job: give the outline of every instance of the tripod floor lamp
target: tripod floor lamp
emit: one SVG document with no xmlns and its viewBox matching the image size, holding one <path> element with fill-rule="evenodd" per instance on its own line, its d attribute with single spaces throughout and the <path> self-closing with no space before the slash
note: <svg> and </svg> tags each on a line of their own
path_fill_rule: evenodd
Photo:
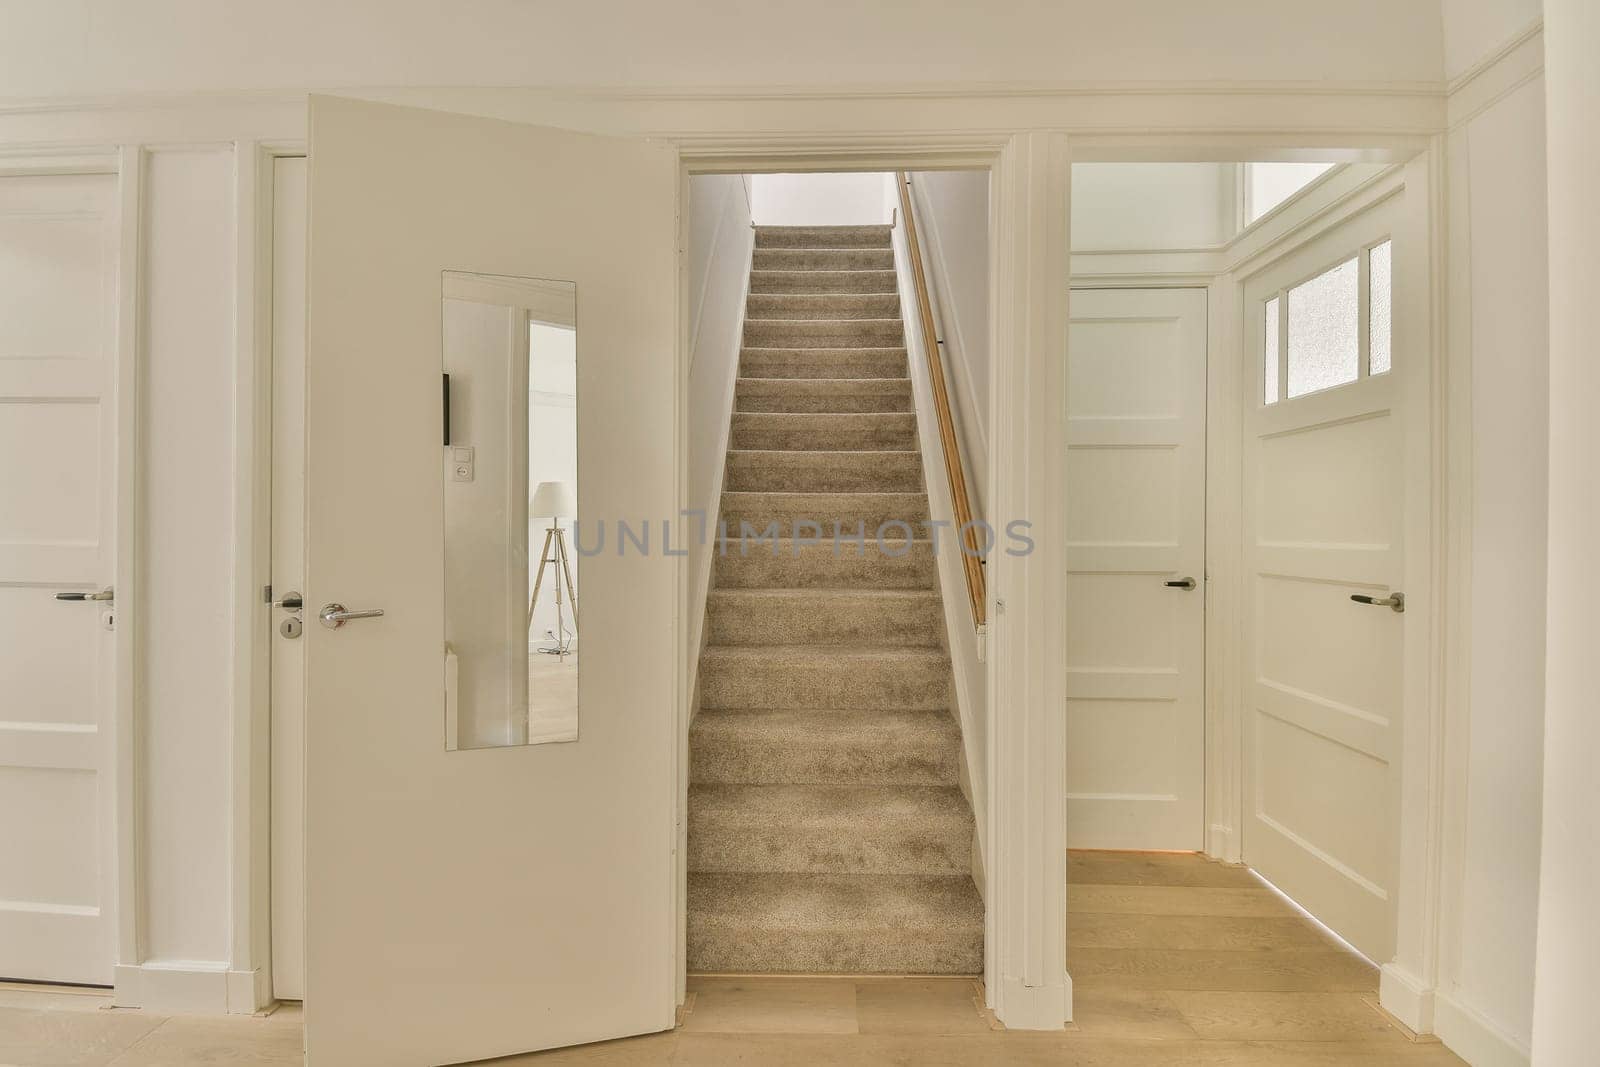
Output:
<svg viewBox="0 0 1600 1067">
<path fill-rule="evenodd" d="M 553 566 L 556 572 L 552 577 L 557 617 L 554 646 L 537 649 L 540 653 L 565 657 L 569 652 L 572 636 L 567 633 L 563 608 L 563 584 L 567 595 L 567 604 L 572 616 L 572 634 L 576 633 L 578 624 L 576 598 L 565 534 L 559 523 L 560 519 L 573 517 L 576 513 L 575 496 L 569 483 L 560 481 L 546 481 L 538 484 L 530 500 L 529 513 L 537 517 L 549 516 L 550 523 L 546 530 L 528 610 L 528 627 L 532 626 L 535 607 L 539 598 L 547 567 Z"/>
</svg>

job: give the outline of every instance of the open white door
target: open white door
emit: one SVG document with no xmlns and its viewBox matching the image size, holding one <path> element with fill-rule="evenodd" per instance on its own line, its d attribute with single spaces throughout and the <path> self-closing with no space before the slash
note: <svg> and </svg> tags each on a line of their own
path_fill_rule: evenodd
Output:
<svg viewBox="0 0 1600 1067">
<path fill-rule="evenodd" d="M 1392 242 L 1402 200 L 1396 195 L 1290 253 L 1245 283 L 1250 390 L 1245 419 L 1246 685 L 1243 859 L 1374 961 L 1386 962 L 1393 954 L 1400 737 L 1403 708 L 1405 457 L 1403 384 L 1419 370 L 1416 354 L 1392 345 Z"/>
<path fill-rule="evenodd" d="M 582 559 L 583 663 L 578 741 L 447 752 L 444 680 L 444 489 L 441 389 L 442 274 L 447 271 L 573 282 L 577 306 L 578 504 L 591 546 L 595 524 L 672 518 L 676 510 L 676 154 L 670 147 L 336 98 L 311 99 L 307 361 L 306 756 L 307 830 L 306 1040 L 311 1064 L 445 1064 L 671 1028 L 675 1010 L 676 557 L 614 550 Z M 385 612 L 332 630 L 319 623 L 325 604 Z"/>
</svg>

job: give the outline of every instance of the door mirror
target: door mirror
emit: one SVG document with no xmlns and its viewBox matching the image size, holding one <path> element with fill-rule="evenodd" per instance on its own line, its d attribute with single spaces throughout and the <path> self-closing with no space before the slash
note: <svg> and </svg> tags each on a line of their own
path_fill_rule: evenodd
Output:
<svg viewBox="0 0 1600 1067">
<path fill-rule="evenodd" d="M 444 631 L 443 666 L 446 748 L 471 749 L 576 740 L 578 736 L 579 620 L 578 560 L 573 539 L 578 499 L 575 284 L 569 282 L 447 271 L 442 276 L 442 365 L 444 537 Z"/>
</svg>

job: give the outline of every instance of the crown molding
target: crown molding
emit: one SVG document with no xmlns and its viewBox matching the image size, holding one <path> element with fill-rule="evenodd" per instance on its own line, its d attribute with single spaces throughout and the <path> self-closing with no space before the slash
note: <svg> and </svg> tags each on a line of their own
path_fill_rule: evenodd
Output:
<svg viewBox="0 0 1600 1067">
<path fill-rule="evenodd" d="M 1539 18 L 1470 68 L 1449 82 L 1446 114 L 1447 128 L 1454 129 L 1464 124 L 1528 82 L 1542 75 L 1544 54 L 1543 21 Z"/>
<path fill-rule="evenodd" d="M 1496 48 L 1457 75 L 1447 78 L 1446 91 L 1449 96 L 1461 91 L 1474 80 L 1483 75 L 1519 48 L 1537 37 L 1542 38 L 1543 28 L 1543 18 L 1535 19 Z"/>
<path fill-rule="evenodd" d="M 1448 88 L 1443 82 L 1417 81 L 1338 82 L 1303 80 L 1299 81 L 1205 81 L 949 83 L 846 83 L 834 85 L 571 85 L 360 85 L 311 87 L 305 90 L 202 89 L 178 91 L 116 91 L 88 94 L 0 97 L 0 113 L 100 110 L 158 110 L 224 104 L 235 107 L 272 106 L 302 102 L 310 93 L 388 98 L 396 94 L 514 94 L 553 101 L 582 102 L 727 102 L 861 100 L 976 100 L 1118 96 L 1187 96 L 1444 97 Z"/>
</svg>

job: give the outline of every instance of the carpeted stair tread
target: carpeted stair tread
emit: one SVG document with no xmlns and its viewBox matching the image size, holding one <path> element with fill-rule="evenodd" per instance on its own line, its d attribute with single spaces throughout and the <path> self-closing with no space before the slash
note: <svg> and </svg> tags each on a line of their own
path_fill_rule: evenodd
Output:
<svg viewBox="0 0 1600 1067">
<path fill-rule="evenodd" d="M 688 875 L 688 970 L 699 972 L 942 974 L 980 974 L 983 966 L 984 906 L 970 877 L 764 873 L 731 874 L 705 872 Z"/>
<path fill-rule="evenodd" d="M 725 490 L 756 492 L 784 490 L 803 492 L 918 492 L 923 491 L 923 476 L 920 453 L 908 451 L 736 450 L 728 452 L 724 480 Z"/>
<path fill-rule="evenodd" d="M 689 871 L 768 871 L 919 874 L 955 874 L 970 870 L 974 822 L 963 796 L 955 786 L 766 784 L 700 784 L 689 786 Z"/>
<path fill-rule="evenodd" d="M 893 270 L 780 270 L 753 270 L 750 276 L 750 290 L 752 294 L 787 293 L 805 294 L 836 293 L 888 294 L 897 292 L 897 277 Z"/>
<path fill-rule="evenodd" d="M 924 492 L 899 493 L 883 492 L 832 493 L 728 491 L 721 496 L 720 513 L 731 538 L 744 535 L 746 528 L 758 534 L 775 528 L 779 536 L 804 536 L 807 530 L 831 539 L 837 531 L 854 531 L 871 540 L 879 536 L 905 538 L 927 535 L 928 500 Z"/>
<path fill-rule="evenodd" d="M 838 348 L 772 347 L 747 346 L 741 351 L 740 374 L 747 377 L 804 379 L 813 378 L 900 378 L 909 374 L 905 347 L 886 346 L 842 349 Z"/>
<path fill-rule="evenodd" d="M 899 347 L 904 345 L 904 329 L 900 317 L 887 318 L 773 319 L 745 319 L 743 342 L 746 347 L 857 348 L 862 347 Z"/>
<path fill-rule="evenodd" d="M 849 784 L 954 786 L 958 783 L 961 735 L 954 717 L 945 711 L 884 709 L 845 711 L 834 709 L 705 709 L 696 715 L 690 733 L 690 781 L 699 784 Z"/>
<path fill-rule="evenodd" d="M 713 589 L 708 598 L 706 632 L 708 644 L 728 646 L 836 644 L 843 643 L 873 647 L 942 647 L 943 619 L 941 598 L 936 590 L 762 589 Z"/>
<path fill-rule="evenodd" d="M 841 293 L 803 294 L 769 294 L 751 293 L 747 301 L 747 320 L 841 320 L 898 318 L 900 313 L 898 294 L 863 294 Z"/>
<path fill-rule="evenodd" d="M 702 655 L 699 677 L 702 707 L 721 707 L 874 709 L 878 708 L 943 709 L 952 706 L 949 657 L 941 650 L 910 648 L 864 648 L 818 645 L 774 645 L 770 646 L 707 646 Z"/>
<path fill-rule="evenodd" d="M 716 588 L 863 588 L 938 589 L 938 578 L 931 539 L 905 541 L 880 545 L 870 542 L 860 549 L 853 543 L 836 547 L 831 541 L 813 545 L 786 538 L 750 548 L 750 552 L 741 554 L 736 544 L 714 558 L 714 584 Z"/>
<path fill-rule="evenodd" d="M 891 247 L 891 227 L 885 224 L 846 226 L 779 226 L 761 225 L 755 227 L 755 248 L 870 248 L 887 249 Z"/>
<path fill-rule="evenodd" d="M 909 378 L 814 378 L 810 379 L 741 377 L 735 383 L 735 410 L 743 412 L 818 413 L 912 413 L 911 382 Z"/>
<path fill-rule="evenodd" d="M 731 417 L 730 449 L 741 450 L 885 451 L 892 450 L 911 451 L 917 448 L 916 416 L 912 413 L 812 413 L 734 412 Z"/>
<path fill-rule="evenodd" d="M 895 266 L 892 247 L 847 249 L 824 248 L 756 248 L 753 253 L 752 266 L 753 271 L 893 271 Z"/>
</svg>

